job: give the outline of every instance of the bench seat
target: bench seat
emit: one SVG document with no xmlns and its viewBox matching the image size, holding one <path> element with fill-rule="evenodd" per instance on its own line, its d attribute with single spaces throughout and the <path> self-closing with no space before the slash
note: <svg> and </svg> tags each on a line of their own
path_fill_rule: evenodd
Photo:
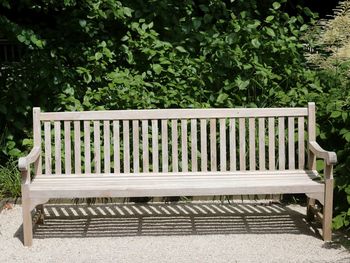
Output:
<svg viewBox="0 0 350 263">
<path fill-rule="evenodd" d="M 259 194 L 305 193 L 324 193 L 324 184 L 318 180 L 320 178 L 316 171 L 298 170 L 292 171 L 287 171 L 215 172 L 162 173 L 157 175 L 153 173 L 141 174 L 117 174 L 65 175 L 42 175 L 35 178 L 30 185 L 30 198 L 53 198 L 94 197 L 134 197 L 151 196 L 212 195 Z"/>
</svg>

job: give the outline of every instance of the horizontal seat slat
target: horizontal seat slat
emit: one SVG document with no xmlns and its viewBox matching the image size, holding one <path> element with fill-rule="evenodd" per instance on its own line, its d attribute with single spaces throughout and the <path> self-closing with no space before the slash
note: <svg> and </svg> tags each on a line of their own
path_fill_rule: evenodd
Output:
<svg viewBox="0 0 350 263">
<path fill-rule="evenodd" d="M 90 121 L 99 120 L 99 121 L 106 120 L 139 120 L 162 119 L 186 119 L 197 118 L 201 119 L 224 118 L 265 117 L 277 117 L 281 116 L 285 117 L 292 116 L 296 117 L 303 116 L 307 116 L 308 112 L 306 108 L 235 108 L 223 108 L 219 109 L 169 109 L 129 110 L 107 111 L 65 112 L 54 112 L 40 113 L 40 120 L 43 121 L 72 120 L 70 121 L 79 120 L 92 120 Z"/>
<path fill-rule="evenodd" d="M 283 193 L 322 193 L 324 190 L 324 184 L 310 179 L 318 175 L 312 171 L 298 171 L 295 173 L 286 173 L 283 175 L 276 176 L 276 173 L 257 173 L 248 175 L 241 173 L 212 173 L 218 175 L 191 175 L 187 176 L 175 175 L 152 176 L 148 175 L 144 176 L 119 176 L 115 175 L 75 176 L 41 176 L 33 180 L 30 186 L 30 194 L 32 198 L 41 197 L 57 198 L 64 197 L 106 197 L 110 196 L 119 197 L 146 196 L 198 195 L 215 194 L 221 195 L 226 194 L 264 194 L 268 193 L 272 194 Z"/>
</svg>

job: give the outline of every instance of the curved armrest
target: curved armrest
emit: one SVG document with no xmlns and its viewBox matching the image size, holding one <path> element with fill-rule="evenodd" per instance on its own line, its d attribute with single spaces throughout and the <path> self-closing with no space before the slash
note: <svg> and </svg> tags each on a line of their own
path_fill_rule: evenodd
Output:
<svg viewBox="0 0 350 263">
<path fill-rule="evenodd" d="M 325 151 L 316 141 L 312 141 L 310 142 L 309 143 L 309 150 L 311 150 L 317 157 L 325 159 L 327 165 L 333 165 L 337 163 L 337 157 L 335 152 Z"/>
<path fill-rule="evenodd" d="M 19 170 L 23 172 L 28 170 L 29 163 L 30 164 L 36 161 L 38 158 L 40 154 L 40 147 L 34 147 L 29 154 L 25 157 L 23 157 L 19 158 L 18 164 Z"/>
</svg>

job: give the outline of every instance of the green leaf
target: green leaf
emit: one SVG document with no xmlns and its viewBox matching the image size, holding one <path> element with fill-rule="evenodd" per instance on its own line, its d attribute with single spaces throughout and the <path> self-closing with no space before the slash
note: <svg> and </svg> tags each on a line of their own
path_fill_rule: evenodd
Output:
<svg viewBox="0 0 350 263">
<path fill-rule="evenodd" d="M 339 111 L 333 111 L 330 116 L 332 118 L 337 118 L 341 116 L 341 112 Z"/>
<path fill-rule="evenodd" d="M 266 22 L 270 22 L 271 21 L 275 18 L 273 17 L 275 16 L 272 15 L 268 16 L 265 20 Z"/>
<path fill-rule="evenodd" d="M 181 46 L 177 46 L 176 48 L 179 52 L 183 53 L 187 53 L 187 51 Z"/>
<path fill-rule="evenodd" d="M 101 59 L 103 55 L 101 54 L 103 53 L 97 52 L 95 54 L 95 59 L 97 60 Z"/>
<path fill-rule="evenodd" d="M 87 20 L 81 19 L 80 18 L 79 23 L 81 27 L 85 27 L 87 22 L 85 21 Z"/>
<path fill-rule="evenodd" d="M 152 69 L 153 67 L 154 72 L 158 75 L 161 73 L 163 68 L 162 67 L 160 64 L 153 64 Z"/>
<path fill-rule="evenodd" d="M 281 6 L 281 4 L 277 2 L 274 2 L 272 5 L 275 10 L 279 9 Z"/>
<path fill-rule="evenodd" d="M 261 44 L 260 43 L 258 39 L 255 38 L 251 40 L 252 45 L 256 48 L 259 48 Z"/>
<path fill-rule="evenodd" d="M 300 27 L 300 31 L 304 31 L 308 29 L 308 26 L 305 24 Z"/>
<path fill-rule="evenodd" d="M 28 145 L 32 145 L 32 140 L 31 139 L 27 139 L 27 138 L 23 140 L 22 145 L 24 146 Z"/>
<path fill-rule="evenodd" d="M 267 27 L 266 30 L 266 32 L 269 36 L 274 37 L 275 37 L 275 31 L 274 33 L 273 29 Z"/>
<path fill-rule="evenodd" d="M 228 99 L 226 98 L 230 97 L 225 93 L 220 93 L 218 97 L 217 96 L 217 101 L 218 103 L 222 103 Z"/>
</svg>

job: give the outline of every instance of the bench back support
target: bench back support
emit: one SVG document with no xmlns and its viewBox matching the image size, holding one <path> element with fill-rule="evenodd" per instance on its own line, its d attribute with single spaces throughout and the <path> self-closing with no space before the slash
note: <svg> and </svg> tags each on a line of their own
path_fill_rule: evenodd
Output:
<svg viewBox="0 0 350 263">
<path fill-rule="evenodd" d="M 307 133 L 311 139 L 315 137 L 315 129 L 314 104 L 310 103 L 308 108 L 205 109 L 128 110 L 116 111 L 41 113 L 39 108 L 34 108 L 33 112 L 34 122 L 34 146 L 42 146 L 42 155 L 40 159 L 35 165 L 35 174 L 123 173 L 221 171 L 227 171 L 304 169 L 305 163 L 305 142 Z M 308 133 L 304 132 L 307 126 Z"/>
</svg>

